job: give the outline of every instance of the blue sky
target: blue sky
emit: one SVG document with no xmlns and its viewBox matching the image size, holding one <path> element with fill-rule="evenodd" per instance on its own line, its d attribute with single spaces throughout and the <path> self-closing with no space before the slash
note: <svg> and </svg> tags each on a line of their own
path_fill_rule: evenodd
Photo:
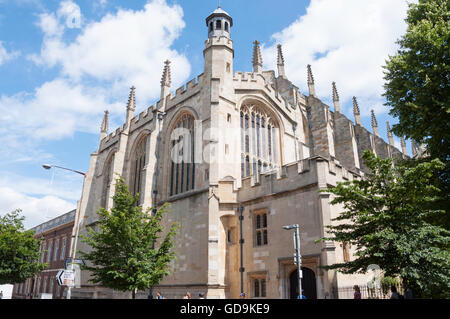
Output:
<svg viewBox="0 0 450 319">
<path fill-rule="evenodd" d="M 203 48 L 207 33 L 205 19 L 217 6 L 217 0 L 0 0 L 0 153 L 0 215 L 20 207 L 23 211 L 29 228 L 73 209 L 81 192 L 82 176 L 59 170 L 44 171 L 41 166 L 44 162 L 84 171 L 88 170 L 90 154 L 97 148 L 100 124 L 105 109 L 111 110 L 110 132 L 119 126 L 125 117 L 125 109 L 130 87 L 136 85 L 138 113 L 157 101 L 163 61 L 168 58 L 172 61 L 172 91 L 203 72 Z M 357 96 L 361 110 L 363 124 L 370 130 L 370 109 L 375 109 L 381 135 L 386 139 L 386 119 L 393 125 L 397 121 L 388 116 L 382 95 L 382 65 L 389 54 L 394 54 L 397 47 L 395 42 L 404 32 L 407 3 L 403 0 L 247 0 L 222 0 L 221 5 L 233 18 L 232 36 L 235 49 L 234 71 L 251 71 L 252 41 L 261 41 L 264 69 L 276 69 L 276 44 L 283 44 L 287 76 L 307 95 L 306 65 L 311 63 L 319 97 L 331 106 L 331 82 L 336 80 L 343 112 L 353 120 L 351 98 Z"/>
</svg>

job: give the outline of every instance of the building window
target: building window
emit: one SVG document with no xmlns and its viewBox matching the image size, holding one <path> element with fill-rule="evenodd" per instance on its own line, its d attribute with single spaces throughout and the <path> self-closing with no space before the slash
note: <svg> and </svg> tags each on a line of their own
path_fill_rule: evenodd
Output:
<svg viewBox="0 0 450 319">
<path fill-rule="evenodd" d="M 266 172 L 268 168 L 275 168 L 279 166 L 279 161 L 277 153 L 279 142 L 278 134 L 279 126 L 274 117 L 262 107 L 250 104 L 246 104 L 241 107 L 240 121 L 241 131 L 241 141 L 242 145 L 241 149 L 242 155 L 242 159 L 245 163 L 244 168 L 247 164 L 247 160 L 252 162 L 252 170 L 242 170 L 245 174 L 241 177 L 245 177 Z"/>
<path fill-rule="evenodd" d="M 63 260 L 64 260 L 65 256 L 66 248 L 66 238 L 63 238 L 62 246 L 61 248 L 61 252 L 60 259 Z"/>
<path fill-rule="evenodd" d="M 51 261 L 52 247 L 52 241 L 51 243 L 50 241 L 48 250 L 47 255 L 47 262 L 50 262 Z"/>
<path fill-rule="evenodd" d="M 216 28 L 217 30 L 221 30 L 222 29 L 222 25 L 221 20 L 217 20 L 216 23 Z"/>
<path fill-rule="evenodd" d="M 209 27 L 209 31 L 212 32 L 213 30 L 213 22 L 210 22 Z"/>
<path fill-rule="evenodd" d="M 54 289 L 54 287 L 55 279 L 54 279 L 51 277 L 49 277 L 50 283 L 50 289 L 49 293 L 53 295 Z"/>
<path fill-rule="evenodd" d="M 229 31 L 229 26 L 228 22 L 225 22 L 225 31 L 229 32 L 227 31 Z"/>
<path fill-rule="evenodd" d="M 41 291 L 41 277 L 39 277 L 37 282 L 36 291 L 36 295 L 38 295 Z"/>
<path fill-rule="evenodd" d="M 171 161 L 170 170 L 170 196 L 182 193 L 194 189 L 195 183 L 194 140 L 194 117 L 188 114 L 183 114 L 176 123 L 173 129 L 170 137 L 172 142 L 170 152 Z"/>
<path fill-rule="evenodd" d="M 143 191 L 142 187 L 144 171 L 144 168 L 146 164 L 146 152 L 147 136 L 140 138 L 133 155 L 131 162 L 131 173 L 130 186 L 131 192 L 134 196 L 139 195 L 139 199 L 137 205 L 142 204 L 143 197 L 142 193 Z"/>
<path fill-rule="evenodd" d="M 113 175 L 113 167 L 114 155 L 111 155 L 105 165 L 105 167 L 103 173 L 103 186 L 101 202 L 101 207 L 106 208 L 108 203 L 109 196 L 111 183 Z"/>
<path fill-rule="evenodd" d="M 47 277 L 44 276 L 43 279 L 43 288 L 42 293 L 47 293 Z"/>
<path fill-rule="evenodd" d="M 57 261 L 58 253 L 59 245 L 59 241 L 61 240 L 57 239 L 55 241 L 54 255 L 53 258 L 54 261 Z"/>
<path fill-rule="evenodd" d="M 254 279 L 253 280 L 253 297 L 257 298 L 266 297 L 267 297 L 266 284 L 266 279 L 264 278 L 256 278 Z"/>
<path fill-rule="evenodd" d="M 41 254 L 40 262 L 42 263 L 44 262 L 44 258 L 46 250 L 46 244 L 45 241 L 42 245 Z"/>
<path fill-rule="evenodd" d="M 256 235 L 255 242 L 256 246 L 260 246 L 267 245 L 268 243 L 267 214 L 266 210 L 264 210 L 260 212 L 256 212 L 254 217 L 254 221 L 255 237 Z"/>
<path fill-rule="evenodd" d="M 227 231 L 227 240 L 228 244 L 234 244 L 235 242 L 234 237 L 235 239 L 235 227 L 230 227 Z"/>
</svg>

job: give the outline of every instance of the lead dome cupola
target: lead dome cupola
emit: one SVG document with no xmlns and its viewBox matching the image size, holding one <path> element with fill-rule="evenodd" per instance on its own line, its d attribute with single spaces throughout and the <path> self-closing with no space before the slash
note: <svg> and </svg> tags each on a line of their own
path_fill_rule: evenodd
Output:
<svg viewBox="0 0 450 319">
<path fill-rule="evenodd" d="M 230 15 L 219 6 L 219 7 L 206 18 L 206 24 L 208 28 L 208 37 L 216 37 L 225 36 L 230 38 L 230 30 L 233 24 L 233 21 Z"/>
</svg>

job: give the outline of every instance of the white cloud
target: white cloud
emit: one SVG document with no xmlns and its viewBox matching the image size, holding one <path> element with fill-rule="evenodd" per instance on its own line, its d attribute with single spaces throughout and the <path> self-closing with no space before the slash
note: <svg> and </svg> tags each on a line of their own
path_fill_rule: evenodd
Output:
<svg viewBox="0 0 450 319">
<path fill-rule="evenodd" d="M 342 101 L 347 101 L 353 96 L 357 96 L 361 107 L 362 115 L 368 115 L 372 107 L 378 113 L 383 113 L 387 111 L 383 104 L 381 95 L 383 91 L 383 66 L 389 54 L 395 54 L 397 47 L 396 41 L 406 31 L 406 22 L 407 2 L 403 0 L 332 0 L 312 0 L 305 14 L 280 32 L 273 35 L 274 43 L 263 47 L 262 53 L 266 68 L 276 69 L 276 44 L 282 44 L 288 78 L 300 86 L 303 91 L 307 93 L 306 76 L 306 65 L 311 64 L 314 75 L 317 95 L 321 98 L 329 99 L 331 94 L 331 82 L 335 80 Z M 364 101 L 371 104 L 363 105 Z"/>
<path fill-rule="evenodd" d="M 0 206 L 1 208 L 0 215 L 3 215 L 16 209 L 21 209 L 22 211 L 21 216 L 25 216 L 24 227 L 28 229 L 68 212 L 76 207 L 76 203 L 69 202 L 54 196 L 35 197 L 26 195 L 16 191 L 9 187 L 0 187 Z"/>
<path fill-rule="evenodd" d="M 64 27 L 60 24 L 56 27 L 46 29 L 43 20 L 50 20 L 48 14 L 41 16 L 41 28 L 45 35 L 42 50 L 40 56 L 32 56 L 33 61 L 50 67 L 61 66 L 62 75 L 79 82 L 88 78 L 103 82 L 104 86 L 108 85 L 116 97 L 120 95 L 132 85 L 136 86 L 142 99 L 146 101 L 156 98 L 160 90 L 159 83 L 164 61 L 169 58 L 172 62 L 172 78 L 174 85 L 183 83 L 190 73 L 190 65 L 186 57 L 171 48 L 174 41 L 180 34 L 185 25 L 181 6 L 168 6 L 165 0 L 153 0 L 146 4 L 143 9 L 137 11 L 120 9 L 114 14 L 108 14 L 99 21 L 86 23 L 77 38 L 71 43 L 65 42 L 59 28 Z M 61 6 L 58 12 L 63 11 Z"/>
<path fill-rule="evenodd" d="M 36 88 L 32 95 L 22 92 L 12 96 L 0 96 L 0 119 L 3 124 L 0 131 L 5 136 L 9 137 L 15 134 L 26 136 L 26 139 L 36 140 L 45 139 L 59 139 L 70 136 L 76 131 L 91 132 L 97 132 L 100 124 L 102 110 L 109 108 L 116 112 L 119 108 L 119 104 L 110 103 L 106 100 L 105 91 L 99 88 L 94 89 L 85 87 L 79 84 L 74 84 L 65 79 L 59 78 L 45 83 L 40 87 Z"/>
<path fill-rule="evenodd" d="M 40 178 L 25 176 L 5 171 L 0 171 L 0 216 L 17 209 L 22 209 L 22 214 L 25 218 L 24 224 L 27 229 L 33 227 L 65 213 L 75 208 L 81 194 L 81 186 L 83 182 L 82 176 L 60 170 L 53 170 L 49 173 L 48 178 Z"/>
<path fill-rule="evenodd" d="M 0 41 L 0 65 L 19 56 L 20 54 L 18 51 L 8 52 L 4 46 L 2 41 Z"/>
<path fill-rule="evenodd" d="M 65 200 L 71 202 L 77 201 L 80 197 L 81 193 L 81 189 L 83 181 L 83 177 L 80 175 L 65 171 L 56 169 L 53 169 L 48 172 L 48 178 L 43 178 L 31 177 L 5 171 L 0 171 L 0 187 L 7 187 L 11 188 L 15 191 L 30 196 L 52 196 L 64 199 Z"/>
<path fill-rule="evenodd" d="M 60 3 L 60 6 L 57 13 L 59 17 L 61 17 L 65 19 L 65 23 L 66 27 L 71 28 L 79 28 L 81 27 L 82 17 L 80 8 L 77 4 L 70 0 L 65 0 Z"/>
<path fill-rule="evenodd" d="M 18 92 L 12 95 L 0 95 L 0 151 L 2 155 L 1 161 L 11 162 L 22 161 L 37 155 L 43 158 L 50 155 L 39 151 L 39 141 L 69 137 L 75 132 L 98 133 L 104 110 L 109 109 L 111 117 L 110 127 L 114 127 L 114 122 L 122 122 L 130 86 L 136 85 L 137 111 L 146 108 L 160 96 L 160 79 L 165 58 L 172 60 L 172 75 L 173 87 L 177 87 L 186 80 L 190 72 L 190 65 L 185 56 L 172 49 L 173 43 L 184 27 L 182 8 L 178 6 L 170 6 L 163 0 L 152 0 L 138 11 L 119 9 L 114 13 L 109 13 L 99 21 L 83 21 L 80 9 L 73 1 L 62 1 L 58 10 L 41 14 L 37 25 L 43 31 L 44 35 L 40 54 L 28 57 L 43 68 L 55 68 L 61 71 L 54 79 L 44 83 L 30 92 Z M 69 42 L 65 37 L 69 21 L 74 16 L 81 19 L 80 28 L 73 41 Z"/>
</svg>

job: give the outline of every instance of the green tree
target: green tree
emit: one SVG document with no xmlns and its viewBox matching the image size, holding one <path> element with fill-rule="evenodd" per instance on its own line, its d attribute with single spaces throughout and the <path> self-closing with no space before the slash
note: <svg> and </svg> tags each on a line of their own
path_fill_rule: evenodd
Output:
<svg viewBox="0 0 450 319">
<path fill-rule="evenodd" d="M 435 209 L 435 201 L 439 200 L 440 190 L 430 183 L 436 170 L 442 169 L 443 165 L 438 159 L 410 166 L 400 162 L 393 166 L 392 159 L 380 159 L 367 150 L 363 155 L 363 160 L 371 172 L 364 179 L 337 183 L 336 187 L 324 191 L 334 194 L 331 204 L 343 204 L 344 210 L 327 228 L 329 236 L 320 240 L 330 240 L 338 242 L 347 242 L 356 246 L 355 260 L 323 267 L 327 269 L 336 269 L 344 273 L 365 273 L 369 265 L 376 264 L 383 270 L 385 276 L 401 278 L 404 284 L 413 289 L 417 297 L 450 297 L 449 288 L 450 284 L 449 231 L 429 222 L 431 216 L 444 214 L 444 211 Z"/>
<path fill-rule="evenodd" d="M 169 263 L 176 257 L 172 249 L 174 245 L 174 238 L 177 232 L 178 225 L 174 222 L 170 227 L 165 237 L 162 240 L 160 235 L 164 230 L 161 224 L 163 216 L 168 210 L 168 205 L 162 206 L 153 216 L 150 209 L 144 211 L 137 203 L 139 195 L 132 196 L 121 176 L 116 181 L 116 191 L 113 197 L 114 207 L 109 211 L 102 208 L 97 212 L 100 218 L 97 224 L 98 229 L 89 228 L 87 236 L 82 236 L 83 241 L 90 245 L 92 250 L 88 252 L 80 252 L 81 257 L 91 262 L 92 266 L 83 267 L 92 273 L 91 283 L 99 283 L 103 286 L 121 291 L 131 291 L 133 300 L 138 290 L 143 290 L 157 284 L 166 276 L 170 274 Z"/>
<path fill-rule="evenodd" d="M 385 67 L 385 89 L 386 105 L 391 107 L 390 114 L 399 119 L 399 123 L 393 126 L 392 130 L 399 136 L 404 136 L 426 144 L 428 152 L 432 158 L 438 158 L 445 163 L 450 159 L 449 139 L 450 135 L 450 67 L 449 48 L 450 28 L 449 24 L 450 4 L 449 0 L 419 0 L 417 4 L 410 3 L 406 21 L 408 25 L 406 34 L 397 42 L 400 47 L 396 55 L 390 56 Z"/>
<path fill-rule="evenodd" d="M 47 264 L 38 261 L 41 254 L 40 249 L 41 241 L 34 238 L 34 232 L 31 230 L 25 231 L 23 224 L 24 217 L 19 217 L 21 210 L 16 210 L 0 218 L 0 284 L 7 284 L 22 283 L 28 278 L 32 277 L 46 268 Z"/>
</svg>

